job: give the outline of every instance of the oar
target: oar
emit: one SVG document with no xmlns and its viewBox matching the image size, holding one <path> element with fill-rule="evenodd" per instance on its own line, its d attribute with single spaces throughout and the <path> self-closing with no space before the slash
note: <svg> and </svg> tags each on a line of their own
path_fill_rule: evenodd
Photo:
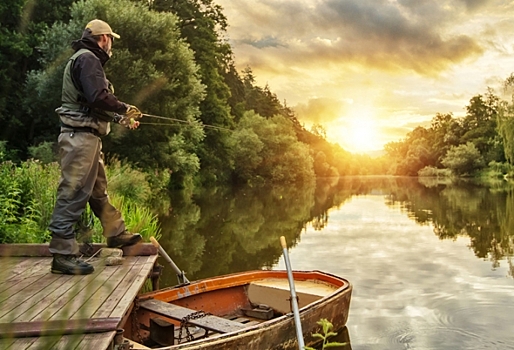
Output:
<svg viewBox="0 0 514 350">
<path fill-rule="evenodd" d="M 281 235 L 280 240 L 283 250 L 284 258 L 289 282 L 291 297 L 291 301 L 294 317 L 299 348 L 301 350 L 303 350 L 305 346 L 303 336 L 302 328 L 300 319 L 298 303 L 294 282 L 291 265 L 289 259 L 285 237 Z"/>
<path fill-rule="evenodd" d="M 183 285 L 184 284 L 189 284 L 190 282 L 185 276 L 185 275 L 184 271 L 180 270 L 170 257 L 155 238 L 153 236 L 149 238 L 152 243 L 158 250 L 160 254 L 170 265 L 176 273 L 178 278 L 179 284 Z"/>
</svg>

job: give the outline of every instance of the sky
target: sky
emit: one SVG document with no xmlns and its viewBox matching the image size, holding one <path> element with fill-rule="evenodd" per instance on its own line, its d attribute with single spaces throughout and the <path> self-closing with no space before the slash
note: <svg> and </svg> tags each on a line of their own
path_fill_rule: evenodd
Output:
<svg viewBox="0 0 514 350">
<path fill-rule="evenodd" d="M 327 139 L 354 153 L 372 153 L 382 149 L 386 143 L 400 141 L 417 126 L 429 126 L 432 119 L 437 113 L 452 113 L 454 117 L 463 117 L 471 98 L 492 88 L 498 96 L 503 94 L 502 84 L 514 70 L 514 1 L 488 0 L 214 0 L 223 7 L 229 23 L 227 38 L 233 50 L 236 67 L 240 71 L 249 66 L 252 70 L 258 86 L 268 85 L 273 93 L 295 111 L 300 122 L 308 129 L 314 124 L 321 124 L 327 132 Z"/>
</svg>

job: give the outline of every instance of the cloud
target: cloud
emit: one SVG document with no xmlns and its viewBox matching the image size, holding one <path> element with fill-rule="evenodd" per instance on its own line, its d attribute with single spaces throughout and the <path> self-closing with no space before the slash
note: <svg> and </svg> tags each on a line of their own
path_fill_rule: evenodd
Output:
<svg viewBox="0 0 514 350">
<path fill-rule="evenodd" d="M 345 104 L 341 101 L 328 98 L 317 98 L 315 99 L 311 99 L 306 103 L 299 103 L 294 109 L 298 118 L 301 122 L 316 123 L 329 123 L 341 117 L 341 113 L 345 110 Z"/>
<path fill-rule="evenodd" d="M 513 72 L 512 59 L 514 52 L 513 22 L 514 2 L 502 0 L 230 0 L 217 0 L 223 7 L 229 23 L 228 38 L 234 52 L 236 66 L 240 69 L 250 65 L 260 86 L 268 85 L 272 91 L 294 109 L 300 122 L 307 124 L 319 123 L 327 127 L 327 134 L 341 132 L 363 120 L 367 110 L 381 132 L 381 137 L 388 141 L 401 139 L 416 126 L 425 125 L 438 113 L 451 113 L 456 117 L 463 116 L 470 98 L 486 91 L 488 86 L 498 89 L 502 81 Z"/>
<path fill-rule="evenodd" d="M 483 53 L 481 45 L 476 39 L 465 34 L 448 32 L 446 29 L 456 22 L 465 19 L 465 13 L 478 9 L 487 2 L 483 0 L 441 1 L 405 0 L 394 1 L 380 0 L 345 0 L 297 1 L 257 0 L 253 2 L 233 0 L 229 6 L 233 9 L 237 8 L 238 17 L 235 21 L 229 16 L 230 25 L 236 27 L 231 39 L 236 47 L 245 47 L 245 51 L 249 49 L 250 56 L 239 50 L 247 64 L 258 69 L 269 64 L 268 60 L 263 60 L 250 46 L 267 55 L 268 59 L 277 62 L 282 62 L 287 68 L 312 63 L 330 65 L 352 64 L 375 69 L 397 71 L 413 71 L 425 75 L 434 75 L 465 59 L 477 57 Z"/>
</svg>

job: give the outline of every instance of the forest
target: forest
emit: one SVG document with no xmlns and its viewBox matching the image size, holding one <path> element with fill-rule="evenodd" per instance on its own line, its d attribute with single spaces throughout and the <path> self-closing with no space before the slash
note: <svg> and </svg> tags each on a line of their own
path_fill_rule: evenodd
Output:
<svg viewBox="0 0 514 350">
<path fill-rule="evenodd" d="M 226 37 L 227 21 L 222 8 L 211 0 L 58 0 L 37 1 L 6 0 L 0 6 L 0 137 L 0 160 L 20 163 L 35 158 L 46 164 L 57 161 L 56 141 L 59 130 L 59 121 L 54 111 L 59 106 L 63 68 L 72 53 L 70 41 L 80 38 L 85 23 L 94 18 L 105 19 L 122 37 L 114 43 L 113 56 L 105 68 L 120 100 L 138 106 L 144 113 L 165 118 L 144 117 L 138 130 L 130 132 L 117 124 L 103 142 L 107 161 L 119 160 L 158 178 L 166 178 L 168 189 L 196 188 L 219 184 L 308 183 L 320 178 L 355 175 L 452 176 L 502 176 L 510 174 L 514 160 L 514 103 L 503 100 L 491 89 L 470 98 L 465 117 L 456 118 L 450 113 L 438 113 L 428 125 L 417 127 L 403 139 L 386 145 L 382 157 L 350 153 L 337 144 L 326 140 L 323 125 L 315 125 L 309 130 L 297 119 L 294 110 L 272 92 L 269 86 L 259 87 L 250 66 L 238 72 L 234 55 Z M 512 76 L 505 79 L 505 92 L 512 89 L 514 80 Z"/>
</svg>

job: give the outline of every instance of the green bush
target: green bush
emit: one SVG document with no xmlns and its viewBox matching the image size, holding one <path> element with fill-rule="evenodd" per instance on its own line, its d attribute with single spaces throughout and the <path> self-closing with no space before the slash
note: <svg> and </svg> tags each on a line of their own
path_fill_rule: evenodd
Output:
<svg viewBox="0 0 514 350">
<path fill-rule="evenodd" d="M 41 243 L 50 241 L 50 234 L 48 228 L 56 198 L 56 193 L 61 170 L 57 163 L 44 164 L 38 160 L 29 160 L 18 165 L 8 161 L 0 162 L 0 243 Z M 146 178 L 146 174 L 115 161 L 111 171 L 108 167 L 106 171 L 114 177 L 113 188 L 109 188 L 111 201 L 122 212 L 127 226 L 131 231 L 141 233 L 146 240 L 151 236 L 160 237 L 160 230 L 157 217 L 146 205 L 152 198 L 154 192 Z M 83 216 L 83 226 L 91 226 L 94 232 L 94 241 L 99 242 L 103 241 L 102 230 L 99 220 L 90 218 L 92 214 L 88 208 Z"/>
<path fill-rule="evenodd" d="M 39 160 L 43 163 L 47 164 L 58 160 L 56 153 L 53 149 L 56 143 L 53 142 L 43 142 L 36 146 L 27 147 L 31 158 Z"/>
<path fill-rule="evenodd" d="M 472 142 L 467 142 L 466 144 L 462 144 L 458 146 L 452 146 L 441 162 L 444 166 L 451 170 L 456 175 L 471 175 L 478 170 L 482 169 L 484 166 L 484 161 L 480 152 Z"/>
<path fill-rule="evenodd" d="M 429 166 L 427 166 L 418 171 L 418 176 L 421 177 L 449 177 L 453 176 L 451 170 L 447 169 L 440 169 L 435 167 Z"/>
<path fill-rule="evenodd" d="M 106 172 L 108 180 L 108 189 L 110 193 L 115 193 L 119 196 L 121 196 L 130 201 L 142 206 L 148 204 L 152 195 L 152 190 L 149 183 L 146 179 L 147 175 L 141 171 L 133 168 L 127 164 L 122 164 L 118 159 L 112 159 L 106 167 Z"/>
</svg>

